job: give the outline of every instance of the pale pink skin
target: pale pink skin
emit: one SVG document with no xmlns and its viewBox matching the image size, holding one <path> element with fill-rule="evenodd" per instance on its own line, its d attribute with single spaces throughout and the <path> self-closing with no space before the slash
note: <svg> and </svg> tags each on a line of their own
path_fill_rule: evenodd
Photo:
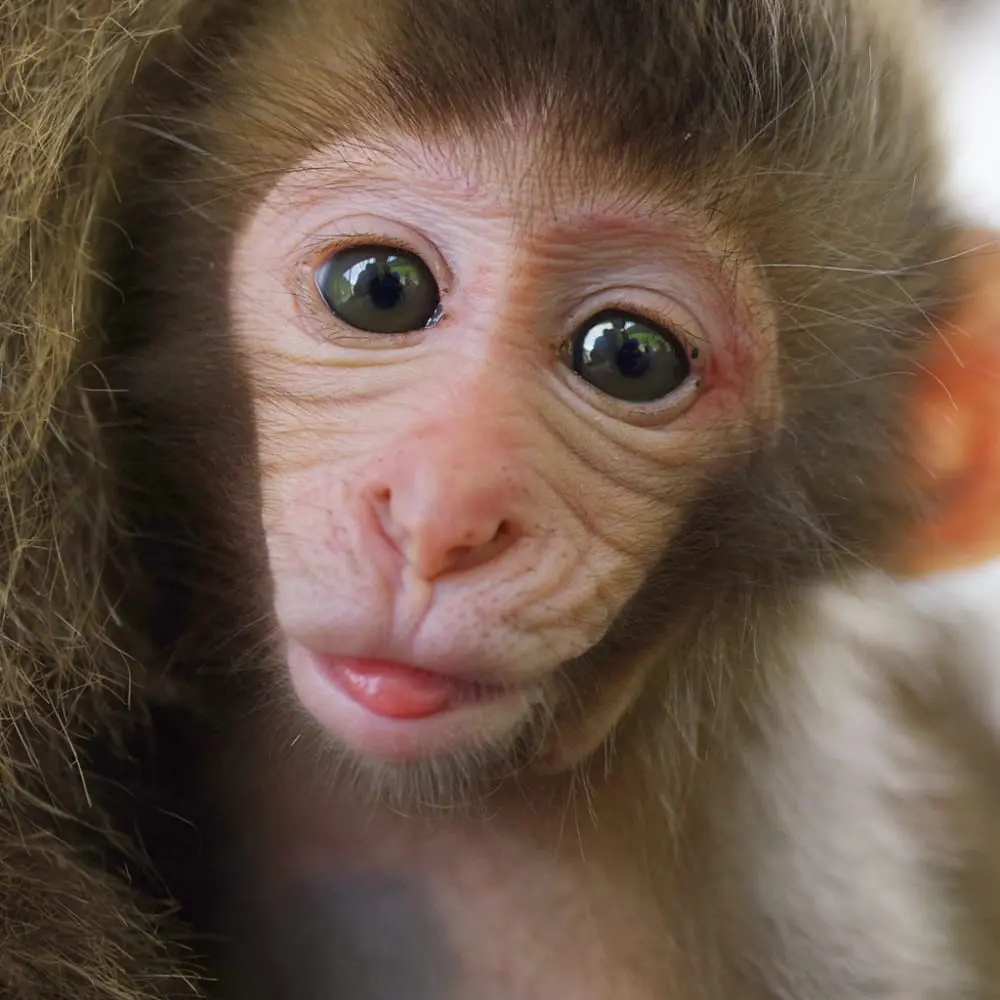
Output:
<svg viewBox="0 0 1000 1000">
<path fill-rule="evenodd" d="M 267 545 L 293 690 L 304 709 L 338 742 L 374 759 L 435 757 L 511 733 L 521 725 L 539 682 L 597 641 L 642 581 L 713 463 L 737 461 L 749 429 L 774 416 L 774 337 L 747 273 L 721 274 L 722 238 L 708 239 L 695 210 L 653 204 L 627 192 L 595 192 L 548 168 L 517 135 L 489 155 L 471 145 L 432 156 L 414 142 L 395 141 L 391 157 L 371 150 L 327 148 L 279 181 L 237 241 L 233 272 L 234 329 L 255 388 Z M 508 789 L 490 801 L 494 817 L 487 824 L 442 813 L 426 823 L 364 802 L 334 781 L 325 789 L 322 766 L 298 739 L 299 723 L 251 718 L 230 754 L 248 792 L 228 791 L 251 852 L 242 869 L 258 900 L 249 908 L 264 939 L 281 940 L 290 884 L 337 885 L 368 872 L 396 872 L 426 892 L 460 966 L 456 997 L 517 1000 L 563 996 L 589 1000 L 648 1000 L 695 995 L 678 985 L 670 943 L 686 925 L 669 885 L 649 879 L 670 839 L 647 827 L 642 798 L 614 783 L 576 797 L 572 784 L 549 786 L 549 806 Z M 337 322 L 314 290 L 314 267 L 344 241 L 381 239 L 408 246 L 432 268 L 443 291 L 444 317 L 429 330 L 393 340 L 360 333 Z M 566 368 L 559 350 L 581 321 L 609 305 L 637 311 L 676 327 L 699 352 L 693 381 L 660 403 L 637 407 L 603 396 Z M 317 667 L 314 652 L 392 659 L 508 687 L 509 695 L 420 720 L 380 719 L 345 696 Z M 616 673 L 609 711 L 588 720 L 602 740 L 640 688 L 638 663 Z M 250 984 L 266 961 L 253 941 L 241 953 Z M 359 923 L 378 901 L 374 890 L 357 901 Z M 385 937 L 411 930 L 420 918 L 402 917 Z M 336 986 L 317 974 L 316 996 Z M 558 736 L 572 746 L 572 726 L 564 722 Z"/>
<path fill-rule="evenodd" d="M 587 191 L 564 169 L 561 176 L 524 148 L 487 156 L 472 146 L 433 156 L 417 143 L 399 140 L 392 156 L 356 147 L 326 149 L 279 181 L 238 240 L 234 264 L 233 306 L 236 335 L 256 388 L 266 538 L 293 688 L 306 709 L 336 737 L 362 753 L 380 757 L 429 757 L 505 735 L 522 724 L 540 680 L 593 645 L 643 579 L 710 465 L 740 444 L 750 423 L 759 420 L 774 373 L 768 332 L 757 323 L 749 281 L 723 272 L 694 214 L 622 193 Z M 340 245 L 381 240 L 408 247 L 430 266 L 442 290 L 444 317 L 427 331 L 392 338 L 360 332 L 335 319 L 314 289 L 314 268 Z M 582 321 L 607 307 L 625 308 L 672 326 L 699 352 L 691 381 L 662 401 L 643 405 L 622 403 L 595 390 L 566 367 L 558 352 Z M 354 703 L 316 666 L 315 653 L 390 659 L 511 688 L 505 696 L 419 720 L 382 719 Z"/>
</svg>

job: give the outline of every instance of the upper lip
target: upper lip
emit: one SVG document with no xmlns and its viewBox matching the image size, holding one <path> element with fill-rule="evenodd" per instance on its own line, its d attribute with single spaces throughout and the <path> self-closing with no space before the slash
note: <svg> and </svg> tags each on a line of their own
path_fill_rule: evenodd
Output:
<svg viewBox="0 0 1000 1000">
<path fill-rule="evenodd" d="M 379 661 L 416 669 L 446 677 L 461 683 L 476 685 L 493 690 L 510 690 L 530 686 L 536 678 L 517 677 L 508 682 L 505 678 L 506 671 L 480 667 L 468 669 L 469 659 L 461 659 L 461 665 L 454 662 L 458 657 L 449 657 L 446 662 L 436 659 L 431 663 L 385 648 L 376 650 L 368 649 L 363 650 L 353 649 L 346 651 L 343 645 L 337 648 L 329 644 L 289 635 L 289 640 L 302 646 L 315 656 L 325 659 Z"/>
</svg>

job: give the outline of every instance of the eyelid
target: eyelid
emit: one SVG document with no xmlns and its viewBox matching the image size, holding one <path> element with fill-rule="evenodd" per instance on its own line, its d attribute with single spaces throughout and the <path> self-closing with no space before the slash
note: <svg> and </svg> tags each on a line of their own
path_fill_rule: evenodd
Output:
<svg viewBox="0 0 1000 1000">
<path fill-rule="evenodd" d="M 694 406 L 701 394 L 703 378 L 692 366 L 691 374 L 676 390 L 660 400 L 638 403 L 619 400 L 603 392 L 586 380 L 567 365 L 559 365 L 564 375 L 562 380 L 578 398 L 582 398 L 595 409 L 621 422 L 643 427 L 653 427 L 657 425 L 670 423 L 679 418 Z"/>
<path fill-rule="evenodd" d="M 622 312 L 666 330 L 677 338 L 691 362 L 693 375 L 703 365 L 712 344 L 692 312 L 671 296 L 645 288 L 623 286 L 590 294 L 567 314 L 566 323 L 568 330 L 562 344 L 568 343 L 590 319 L 609 311 Z M 669 301 L 669 308 L 664 306 L 664 300 Z"/>
<path fill-rule="evenodd" d="M 325 260 L 339 252 L 354 247 L 371 244 L 393 249 L 419 257 L 430 271 L 438 285 L 442 299 L 451 291 L 454 281 L 452 272 L 436 245 L 421 231 L 376 216 L 365 215 L 345 217 L 326 223 L 303 241 L 295 260 L 296 270 L 307 269 L 313 272 Z"/>
</svg>

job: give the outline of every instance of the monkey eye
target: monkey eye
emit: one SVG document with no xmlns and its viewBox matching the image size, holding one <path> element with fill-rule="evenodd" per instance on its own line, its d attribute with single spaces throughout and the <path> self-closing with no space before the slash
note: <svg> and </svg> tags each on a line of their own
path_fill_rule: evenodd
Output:
<svg viewBox="0 0 1000 1000">
<path fill-rule="evenodd" d="M 665 397 L 680 387 L 691 374 L 691 364 L 687 353 L 678 336 L 666 328 L 631 314 L 609 309 L 594 316 L 579 327 L 567 346 L 568 361 L 574 372 L 604 393 L 619 400 L 638 403 L 655 401 Z"/>
<path fill-rule="evenodd" d="M 350 326 L 367 332 L 392 334 L 416 331 L 431 325 L 440 315 L 440 291 L 430 270 L 417 255 L 394 248 L 375 245 L 363 245 L 341 250 L 325 260 L 315 271 L 317 290 L 332 313 Z"/>
</svg>

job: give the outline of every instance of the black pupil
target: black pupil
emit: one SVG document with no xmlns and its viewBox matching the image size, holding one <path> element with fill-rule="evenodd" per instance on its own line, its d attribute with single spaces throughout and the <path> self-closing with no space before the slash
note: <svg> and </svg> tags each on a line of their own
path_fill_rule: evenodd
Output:
<svg viewBox="0 0 1000 1000">
<path fill-rule="evenodd" d="M 636 340 L 627 340 L 620 349 L 617 360 L 619 368 L 624 375 L 631 378 L 637 378 L 647 373 L 650 366 L 650 361 L 645 348 L 643 344 Z"/>
<path fill-rule="evenodd" d="M 403 281 L 389 267 L 387 263 L 373 263 L 365 270 L 363 282 L 359 282 L 364 288 L 373 305 L 379 309 L 393 309 L 398 305 L 403 295 Z"/>
</svg>

